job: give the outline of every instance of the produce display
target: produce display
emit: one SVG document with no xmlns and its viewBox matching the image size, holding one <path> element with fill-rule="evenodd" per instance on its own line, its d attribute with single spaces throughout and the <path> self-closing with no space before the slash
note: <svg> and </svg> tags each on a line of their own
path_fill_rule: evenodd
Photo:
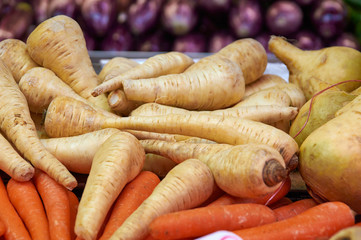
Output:
<svg viewBox="0 0 361 240">
<path fill-rule="evenodd" d="M 69 240 L 126 239 L 196 239 L 224 229 L 244 239 L 335 239 L 339 236 L 349 236 L 360 230 L 361 196 L 358 180 L 361 171 L 360 158 L 360 131 L 361 52 L 354 47 L 321 45 L 318 49 L 306 50 L 295 44 L 292 36 L 299 33 L 304 23 L 304 7 L 313 1 L 268 1 L 270 12 L 265 15 L 273 24 L 266 48 L 256 37 L 265 27 L 254 19 L 256 25 L 248 29 L 238 29 L 239 36 L 196 61 L 183 50 L 170 49 L 148 58 L 142 63 L 123 57 L 113 57 L 97 73 L 92 65 L 84 24 L 100 20 L 92 19 L 95 1 L 77 2 L 84 18 L 82 23 L 64 14 L 38 14 L 42 19 L 22 40 L 15 37 L 4 38 L 0 43 L 0 188 L 0 238 L 9 239 L 65 239 Z M 127 27 L 133 36 L 144 34 L 165 18 L 164 30 L 174 36 L 185 37 L 198 27 L 200 6 L 216 15 L 231 8 L 238 13 L 244 7 L 254 9 L 266 2 L 233 2 L 214 8 L 218 1 L 169 1 L 136 1 L 123 7 L 129 12 Z M 288 68 L 290 78 L 284 79 L 276 74 L 267 74 L 268 50 Z M 103 1 L 104 19 L 92 28 L 89 34 L 106 35 L 106 28 L 112 26 L 110 1 Z M 317 36 L 322 39 L 340 36 L 338 31 L 346 22 L 333 22 L 338 29 L 321 27 Z M 295 173 L 305 186 L 303 199 L 290 199 Z M 347 6 L 336 0 L 324 0 L 315 11 L 327 10 L 335 6 Z M 279 12 L 293 16 L 285 29 L 276 19 Z M 178 4 L 182 4 L 185 18 L 171 19 L 177 12 Z M 235 27 L 246 21 L 236 14 L 231 25 Z M 62 13 L 54 0 L 50 5 L 55 12 Z M 159 20 L 155 13 L 169 9 Z M 75 11 L 67 0 L 65 11 Z M 136 20 L 141 15 L 147 24 Z M 348 4 L 358 4 L 350 0 Z"/>
<path fill-rule="evenodd" d="M 305 50 L 313 50 L 335 45 L 344 46 L 361 49 L 361 5 L 359 0 L 202 0 L 196 1 L 188 0 L 45 0 L 3 0 L 0 4 L 0 40 L 10 38 L 25 40 L 32 30 L 46 19 L 61 14 L 69 16 L 79 23 L 84 33 L 88 50 L 117 51 L 136 51 L 167 52 L 172 50 L 182 52 L 216 52 L 226 45 L 239 38 L 254 38 L 261 42 L 268 52 L 267 45 L 270 35 L 280 35 L 292 40 L 293 45 Z"/>
</svg>

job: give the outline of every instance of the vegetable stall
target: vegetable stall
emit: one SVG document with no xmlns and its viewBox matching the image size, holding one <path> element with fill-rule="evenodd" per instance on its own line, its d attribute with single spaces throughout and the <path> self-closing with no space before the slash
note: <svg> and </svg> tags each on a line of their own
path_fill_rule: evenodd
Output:
<svg viewBox="0 0 361 240">
<path fill-rule="evenodd" d="M 92 0 L 74 1 L 11 0 L 0 2 L 0 203 L 0 239 L 68 239 L 74 240 L 117 239 L 194 239 L 211 237 L 212 233 L 226 233 L 244 239 L 355 239 L 361 228 L 361 191 L 359 186 L 361 142 L 360 130 L 361 52 L 358 32 L 360 4 L 354 0 L 203 1 L 173 0 L 104 1 Z"/>
</svg>

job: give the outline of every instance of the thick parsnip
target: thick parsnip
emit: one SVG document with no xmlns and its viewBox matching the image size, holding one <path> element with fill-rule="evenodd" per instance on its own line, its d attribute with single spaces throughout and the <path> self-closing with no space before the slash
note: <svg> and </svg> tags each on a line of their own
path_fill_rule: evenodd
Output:
<svg viewBox="0 0 361 240">
<path fill-rule="evenodd" d="M 173 143 L 157 140 L 141 140 L 141 143 L 147 153 L 157 154 L 171 159 L 177 163 L 182 162 L 190 158 L 197 158 L 206 164 L 211 170 L 218 186 L 224 191 L 234 196 L 245 198 L 260 198 L 272 193 L 280 186 L 280 182 L 287 177 L 287 172 L 283 158 L 278 151 L 264 144 L 247 144 L 234 146 L 225 144 L 189 143 L 179 142 Z"/>
<path fill-rule="evenodd" d="M 113 57 L 105 64 L 98 75 L 98 79 L 101 81 L 99 83 L 109 80 L 121 74 L 138 65 L 139 65 L 139 63 L 135 61 L 128 58 L 122 57 Z"/>
<path fill-rule="evenodd" d="M 98 77 L 92 65 L 91 60 L 86 47 L 86 44 L 82 30 L 77 22 L 73 19 L 64 15 L 59 15 L 50 18 L 39 24 L 30 34 L 26 42 L 29 54 L 34 61 L 40 65 L 51 70 L 77 93 L 84 98 L 98 106 L 106 110 L 110 110 L 107 100 L 106 95 L 101 95 L 95 98 L 91 95 L 91 91 L 98 85 Z"/>
<path fill-rule="evenodd" d="M 155 188 L 152 193 L 126 220 L 114 233 L 109 240 L 123 240 L 127 239 L 132 240 L 137 240 L 144 239 L 149 233 L 149 224 L 157 217 L 163 214 L 192 208 L 197 206 L 210 197 L 214 189 L 214 181 L 213 176 L 209 168 L 203 163 L 196 159 L 189 159 L 175 166 Z"/>
<path fill-rule="evenodd" d="M 1 130 L 7 138 L 10 141 L 14 144 L 16 148 L 26 160 L 29 160 L 33 166 L 42 170 L 48 174 L 58 182 L 69 189 L 73 189 L 77 184 L 76 180 L 66 168 L 66 167 L 62 164 L 51 154 L 47 151 L 41 143 L 38 137 L 35 125 L 31 117 L 25 96 L 21 92 L 10 71 L 3 62 L 4 61 L 0 60 L 0 92 L 2 93 L 0 96 L 0 124 Z"/>
<path fill-rule="evenodd" d="M 142 169 L 144 164 L 145 154 L 144 150 L 138 140 L 131 134 L 119 131 L 109 137 L 101 146 L 95 154 L 89 175 L 87 179 L 83 193 L 79 205 L 75 225 L 75 232 L 77 236 L 83 239 L 88 240 L 96 239 L 98 233 L 105 219 L 107 214 L 115 200 L 126 184 L 136 177 Z"/>
<path fill-rule="evenodd" d="M 255 81 L 251 83 L 247 84 L 246 83 L 244 98 L 245 98 L 261 90 L 275 86 L 276 86 L 279 84 L 288 83 L 283 78 L 277 75 L 273 74 L 264 74 Z"/>
<path fill-rule="evenodd" d="M 103 93 L 118 89 L 122 86 L 122 80 L 129 80 L 153 78 L 158 77 L 164 75 L 181 73 L 191 65 L 194 63 L 193 59 L 186 55 L 180 52 L 172 51 L 165 53 L 157 54 L 145 60 L 142 64 L 138 65 L 111 79 L 109 79 L 98 86 L 93 90 L 93 96 L 97 96 Z"/>
<path fill-rule="evenodd" d="M 33 177 L 35 172 L 34 168 L 29 162 L 22 158 L 6 139 L 4 137 L 1 133 L 0 135 L 0 146 L 1 150 L 0 155 L 0 170 L 4 171 L 7 174 L 12 178 L 18 181 L 28 181 Z"/>
<path fill-rule="evenodd" d="M 10 70 L 16 82 L 19 82 L 21 77 L 30 69 L 34 67 L 38 67 L 39 66 L 29 55 L 27 51 L 27 47 L 25 43 L 18 39 L 6 39 L 0 42 L 0 58 Z"/>
<path fill-rule="evenodd" d="M 298 146 L 294 139 L 286 133 L 280 130 L 266 124 L 250 120 L 232 117 L 224 117 L 216 115 L 204 114 L 171 114 L 163 116 L 144 116 L 116 117 L 110 118 L 92 108 L 88 105 L 77 100 L 66 97 L 57 97 L 50 103 L 45 120 L 45 128 L 47 133 L 50 137 L 71 136 L 105 128 L 112 128 L 138 130 L 163 133 L 178 134 L 203 138 L 211 140 L 220 143 L 226 143 L 234 145 L 249 143 L 259 143 L 266 144 L 278 150 L 288 163 L 292 158 L 297 158 Z"/>
</svg>

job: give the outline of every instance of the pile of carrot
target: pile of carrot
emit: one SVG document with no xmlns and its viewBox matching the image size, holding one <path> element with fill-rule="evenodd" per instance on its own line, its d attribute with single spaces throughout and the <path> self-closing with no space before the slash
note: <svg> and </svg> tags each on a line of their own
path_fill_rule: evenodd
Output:
<svg viewBox="0 0 361 240">
<path fill-rule="evenodd" d="M 311 198 L 294 201 L 287 197 L 291 187 L 290 172 L 297 167 L 299 150 L 297 142 L 289 135 L 290 122 L 294 119 L 305 102 L 305 96 L 298 86 L 288 83 L 278 76 L 264 73 L 267 63 L 267 54 L 261 44 L 253 39 L 239 39 L 219 51 L 196 62 L 184 53 L 174 52 L 155 55 L 141 64 L 125 58 L 113 58 L 97 75 L 92 67 L 80 26 L 67 16 L 57 16 L 44 21 L 29 36 L 26 42 L 8 40 L 0 43 L 0 129 L 0 169 L 11 177 L 8 181 L 0 180 L 0 239 L 82 240 L 193 239 L 221 230 L 231 231 L 244 239 L 314 239 L 328 238 L 342 230 L 355 225 L 355 213 L 343 202 L 317 202 Z M 87 178 L 82 196 L 76 195 L 73 190 L 78 183 L 73 173 L 84 174 Z"/>
</svg>

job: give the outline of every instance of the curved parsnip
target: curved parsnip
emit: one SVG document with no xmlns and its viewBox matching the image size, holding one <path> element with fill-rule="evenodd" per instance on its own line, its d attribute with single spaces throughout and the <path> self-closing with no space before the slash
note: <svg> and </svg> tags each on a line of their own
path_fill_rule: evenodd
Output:
<svg viewBox="0 0 361 240">
<path fill-rule="evenodd" d="M 245 85 L 245 91 L 244 98 L 245 98 L 261 90 L 275 86 L 276 86 L 279 84 L 287 83 L 286 80 L 285 80 L 279 76 L 274 74 L 264 74 L 255 81 L 251 83 Z"/>
<path fill-rule="evenodd" d="M 190 57 L 185 54 L 180 52 L 172 51 L 172 52 L 157 54 L 147 59 L 143 63 L 132 68 L 111 79 L 109 79 L 98 86 L 93 90 L 93 96 L 97 96 L 100 94 L 121 88 L 123 80 L 129 80 L 153 78 L 158 77 L 164 75 L 181 73 L 191 65 L 195 62 Z"/>
<path fill-rule="evenodd" d="M 236 108 L 241 107 L 259 105 L 272 105 L 285 106 L 287 107 L 291 105 L 291 99 L 289 95 L 286 92 L 276 88 L 271 88 L 269 89 L 264 89 L 257 92 L 243 99 L 239 102 L 236 104 L 232 106 L 232 108 Z"/>
<path fill-rule="evenodd" d="M 98 79 L 100 80 L 99 84 L 100 83 L 107 81 L 123 73 L 134 67 L 139 65 L 139 63 L 133 60 L 123 57 L 113 57 L 105 64 L 98 75 Z"/>
<path fill-rule="evenodd" d="M 29 55 L 27 51 L 27 46 L 23 41 L 16 39 L 6 39 L 0 42 L 0 58 L 6 65 L 10 70 L 14 78 L 17 83 L 19 82 L 21 77 L 30 69 L 39 66 Z"/>
<path fill-rule="evenodd" d="M 275 89 L 279 89 L 285 92 L 289 95 L 291 101 L 290 106 L 297 107 L 297 109 L 299 109 L 306 103 L 306 99 L 304 94 L 300 88 L 295 84 L 291 83 L 282 83 L 284 84 L 279 84 L 275 86 L 268 88 L 268 90 Z"/>
<path fill-rule="evenodd" d="M 235 108 L 229 108 L 217 110 L 209 111 L 190 111 L 185 109 L 163 105 L 155 103 L 147 103 L 140 106 L 131 112 L 130 116 L 150 116 L 172 114 L 210 114 L 219 115 L 225 117 L 231 116 L 235 117 L 242 118 L 265 123 L 271 123 L 283 120 L 291 120 L 295 118 L 298 112 L 297 108 L 293 107 L 280 106 L 276 105 L 261 105 L 247 106 Z"/>
<path fill-rule="evenodd" d="M 13 78 L 10 71 L 0 59 L 0 122 L 1 130 L 6 136 L 8 140 L 12 142 L 25 159 L 29 160 L 33 166 L 42 170 L 58 182 L 69 189 L 73 189 L 77 184 L 76 180 L 66 168 L 63 164 L 62 164 L 51 154 L 47 151 L 41 143 L 37 134 L 36 128 L 30 114 L 26 99 L 20 90 L 17 84 Z"/>
<path fill-rule="evenodd" d="M 126 97 L 122 89 L 116 89 L 118 90 L 111 91 L 108 95 L 108 101 L 109 105 L 112 109 L 114 111 L 120 114 L 120 115 L 127 116 L 133 110 L 145 103 L 138 101 L 129 101 Z"/>
<path fill-rule="evenodd" d="M 63 15 L 59 15 L 48 19 L 39 24 L 30 34 L 26 42 L 28 51 L 32 59 L 40 65 L 51 70 L 77 93 L 84 98 L 96 105 L 106 110 L 110 110 L 107 100 L 106 95 L 101 95 L 95 98 L 91 95 L 91 91 L 98 85 L 98 77 L 92 65 L 90 57 L 87 50 L 83 33 L 78 23 L 70 17 Z"/>
<path fill-rule="evenodd" d="M 17 181 L 28 181 L 33 177 L 35 172 L 34 168 L 29 162 L 22 158 L 6 139 L 4 138 L 2 134 L 0 134 L 0 146 L 1 150 L 0 155 L 0 169 Z"/>
<path fill-rule="evenodd" d="M 75 225 L 75 232 L 77 236 L 83 239 L 88 240 L 96 239 L 98 233 L 110 208 L 126 184 L 136 177 L 141 172 L 144 163 L 145 155 L 144 150 L 139 142 L 135 137 L 128 133 L 119 131 L 110 136 L 100 147 L 95 154 L 92 164 L 79 205 Z"/>
<path fill-rule="evenodd" d="M 94 156 L 97 151 L 102 144 L 112 135 L 117 132 L 120 132 L 120 130 L 112 128 L 108 128 L 96 131 L 87 133 L 81 135 L 69 137 L 56 138 L 40 139 L 45 148 L 51 153 L 71 171 L 74 172 L 84 174 L 89 174 Z"/>
<path fill-rule="evenodd" d="M 190 158 L 197 158 L 206 164 L 211 170 L 218 186 L 224 191 L 234 196 L 245 198 L 261 198 L 274 192 L 280 186 L 280 182 L 287 177 L 287 172 L 283 158 L 278 151 L 264 144 L 247 144 L 234 146 L 227 144 L 188 143 L 180 142 L 173 143 L 157 140 L 141 140 L 141 143 L 147 153 L 157 154 L 169 158 L 178 163 L 182 162 Z"/>
<path fill-rule="evenodd" d="M 257 122 L 250 120 L 232 117 L 224 117 L 216 115 L 206 114 L 171 114 L 163 116 L 152 116 L 108 117 L 83 103 L 67 97 L 57 97 L 50 103 L 45 120 L 45 128 L 47 133 L 50 137 L 71 136 L 105 128 L 112 128 L 138 130 L 163 133 L 178 134 L 203 138 L 211 140 L 220 143 L 226 143 L 234 145 L 249 143 L 259 143 L 266 144 L 278 150 L 288 163 L 292 158 L 297 158 L 298 146 L 295 140 L 288 134 L 278 129 L 263 123 Z"/>
<path fill-rule="evenodd" d="M 197 206 L 202 203 L 211 196 L 215 186 L 213 176 L 209 168 L 203 163 L 196 159 L 189 159 L 173 167 L 162 181 L 156 186 L 152 193 L 126 220 L 114 233 L 109 240 L 135 240 L 144 239 L 149 233 L 148 226 L 155 218 L 163 214 L 192 208 Z"/>
</svg>

